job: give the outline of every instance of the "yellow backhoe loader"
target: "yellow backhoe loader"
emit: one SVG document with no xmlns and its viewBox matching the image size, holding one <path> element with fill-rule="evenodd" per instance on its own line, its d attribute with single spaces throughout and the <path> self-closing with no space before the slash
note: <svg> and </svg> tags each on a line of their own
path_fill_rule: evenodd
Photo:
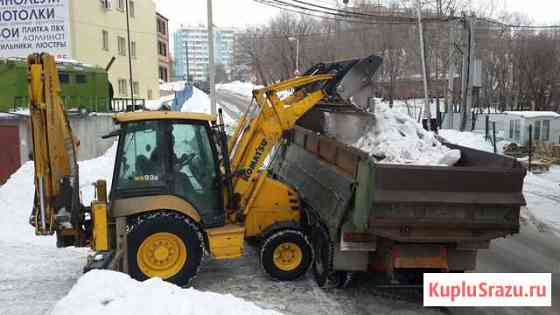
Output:
<svg viewBox="0 0 560 315">
<path fill-rule="evenodd" d="M 294 127 L 296 121 L 325 98 L 334 99 L 364 107 L 364 93 L 381 61 L 377 56 L 315 66 L 302 76 L 253 91 L 254 99 L 228 142 L 221 116 L 165 111 L 120 113 L 113 117 L 118 128 L 105 137 L 119 137 L 111 188 L 108 195 L 105 180 L 96 182 L 96 198 L 88 207 L 80 203 L 78 167 L 75 156 L 78 140 L 74 138 L 61 101 L 59 79 L 54 58 L 46 54 L 35 54 L 28 57 L 31 99 L 30 104 L 35 168 L 35 201 L 30 221 L 40 236 L 56 233 L 58 246 L 91 246 L 95 252 L 84 269 L 103 268 L 123 271 L 140 280 L 152 277 L 159 277 L 180 285 L 187 285 L 196 274 L 204 253 L 216 259 L 237 259 L 243 255 L 245 238 L 259 239 L 261 267 L 272 277 L 281 280 L 294 280 L 305 273 L 315 258 L 306 227 L 306 210 L 296 191 L 287 185 L 270 177 L 262 167 L 266 159 L 285 133 Z M 289 96 L 282 98 L 278 94 L 289 90 Z"/>
</svg>

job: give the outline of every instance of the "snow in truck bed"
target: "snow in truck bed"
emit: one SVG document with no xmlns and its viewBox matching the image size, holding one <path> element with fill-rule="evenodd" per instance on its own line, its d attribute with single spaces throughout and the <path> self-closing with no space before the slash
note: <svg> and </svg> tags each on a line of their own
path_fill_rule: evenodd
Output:
<svg viewBox="0 0 560 315">
<path fill-rule="evenodd" d="M 421 125 L 407 115 L 395 109 L 390 108 L 387 104 L 382 103 L 376 106 L 375 118 L 375 122 L 354 145 L 357 148 L 368 153 L 381 163 L 444 166 L 453 166 L 460 158 L 460 151 L 451 149 L 443 145 L 435 138 L 434 134 L 423 129 Z"/>
</svg>

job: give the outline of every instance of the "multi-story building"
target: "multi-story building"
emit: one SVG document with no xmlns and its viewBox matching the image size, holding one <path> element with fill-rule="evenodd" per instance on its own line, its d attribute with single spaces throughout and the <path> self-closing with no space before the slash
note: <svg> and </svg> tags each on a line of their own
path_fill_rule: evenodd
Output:
<svg viewBox="0 0 560 315">
<path fill-rule="evenodd" d="M 71 58 L 82 62 L 105 67 L 113 56 L 117 58 L 108 71 L 109 80 L 113 85 L 114 97 L 130 98 L 129 61 L 128 57 L 129 53 L 126 22 L 126 0 L 99 0 L 95 1 L 70 1 L 70 14 Z M 135 98 L 155 99 L 159 98 L 158 65 L 154 60 L 158 60 L 158 53 L 156 48 L 158 40 L 156 21 L 156 12 L 155 3 L 151 0 L 129 0 L 129 10 L 130 34 L 130 54 L 132 62 L 133 90 Z"/>
<path fill-rule="evenodd" d="M 160 80 L 167 82 L 170 80 L 170 73 L 171 63 L 169 47 L 169 36 L 168 19 L 159 13 L 156 13 L 156 18 L 158 39 L 157 46 L 159 61 L 159 66 L 158 71 Z"/>
<path fill-rule="evenodd" d="M 183 26 L 174 33 L 174 44 L 175 76 L 178 78 L 187 78 L 187 69 L 192 81 L 206 81 L 208 77 L 209 49 L 208 44 L 208 34 L 206 26 L 188 27 Z M 227 73 L 230 72 L 233 61 L 234 29 L 216 29 L 214 38 L 215 56 L 215 63 L 223 65 Z M 188 60 L 188 68 L 187 65 L 187 58 Z"/>
</svg>

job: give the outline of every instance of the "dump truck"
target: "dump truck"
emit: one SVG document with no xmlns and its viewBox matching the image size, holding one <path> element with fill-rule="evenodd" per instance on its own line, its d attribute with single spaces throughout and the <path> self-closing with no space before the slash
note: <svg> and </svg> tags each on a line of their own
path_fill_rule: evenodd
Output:
<svg viewBox="0 0 560 315">
<path fill-rule="evenodd" d="M 96 198 L 89 206 L 82 204 L 79 188 L 79 167 L 75 157 L 79 142 L 73 135 L 62 101 L 60 75 L 53 57 L 47 54 L 34 54 L 28 57 L 30 108 L 33 147 L 35 194 L 30 221 L 38 235 L 56 235 L 58 247 L 89 246 L 96 252 L 89 257 L 85 270 L 110 269 L 125 272 L 139 280 L 158 277 L 179 285 L 187 285 L 197 273 L 204 254 L 218 260 L 237 259 L 243 256 L 246 238 L 258 239 L 260 263 L 264 271 L 274 279 L 289 281 L 305 275 L 315 258 L 308 229 L 301 220 L 307 216 L 296 191 L 286 184 L 271 177 L 262 166 L 272 150 L 293 127 L 296 121 L 323 99 L 347 101 L 351 98 L 362 99 L 382 59 L 376 56 L 317 65 L 307 74 L 253 91 L 254 100 L 240 120 L 234 134 L 228 140 L 221 115 L 159 111 L 126 112 L 114 116 L 116 129 L 105 137 L 118 140 L 115 160 L 114 169 L 111 188 L 107 191 L 106 180 L 101 179 L 95 184 Z M 289 97 L 281 97 L 289 91 L 293 91 Z"/>
<path fill-rule="evenodd" d="M 368 127 L 376 123 L 375 114 L 345 110 L 324 102 L 307 113 L 285 137 L 271 164 L 271 172 L 275 178 L 290 185 L 297 191 L 307 215 L 305 224 L 309 227 L 316 257 L 312 268 L 315 279 L 320 286 L 345 286 L 354 272 L 385 272 L 392 282 L 408 284 L 420 282 L 422 272 L 462 272 L 476 268 L 477 251 L 488 248 L 491 240 L 518 233 L 520 209 L 525 203 L 522 191 L 525 170 L 520 163 L 513 159 L 440 141 L 450 148 L 460 150 L 462 158 L 452 167 L 384 164 L 362 151 L 352 146 Z"/>
</svg>

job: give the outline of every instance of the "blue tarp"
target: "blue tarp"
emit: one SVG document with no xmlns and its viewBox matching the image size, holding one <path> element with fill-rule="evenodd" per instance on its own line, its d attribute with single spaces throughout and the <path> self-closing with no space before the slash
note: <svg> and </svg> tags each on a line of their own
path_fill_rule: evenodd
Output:
<svg viewBox="0 0 560 315">
<path fill-rule="evenodd" d="M 181 111 L 182 106 L 185 102 L 187 100 L 193 95 L 193 86 L 190 84 L 186 83 L 184 88 L 182 89 L 184 90 L 176 91 L 175 93 L 175 97 L 172 104 L 172 110 L 175 111 Z"/>
</svg>

